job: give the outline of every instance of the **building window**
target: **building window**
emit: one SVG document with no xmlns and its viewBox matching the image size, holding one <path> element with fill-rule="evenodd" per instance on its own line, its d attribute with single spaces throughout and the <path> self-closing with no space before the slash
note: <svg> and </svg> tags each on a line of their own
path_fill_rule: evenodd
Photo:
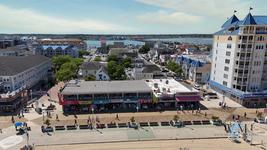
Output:
<svg viewBox="0 0 267 150">
<path fill-rule="evenodd" d="M 224 71 L 229 71 L 229 67 L 225 66 L 224 69 Z"/>
<path fill-rule="evenodd" d="M 227 82 L 225 81 L 223 81 L 223 85 L 226 86 L 227 86 Z"/>
<path fill-rule="evenodd" d="M 228 75 L 226 74 L 225 74 L 222 76 L 226 79 L 228 79 Z"/>
<path fill-rule="evenodd" d="M 231 52 L 230 51 L 226 51 L 226 56 L 230 56 L 231 54 Z"/>
<path fill-rule="evenodd" d="M 232 45 L 231 44 L 227 44 L 227 48 L 230 49 L 232 48 Z"/>
<path fill-rule="evenodd" d="M 230 59 L 225 59 L 225 63 L 228 64 L 230 63 Z"/>
</svg>

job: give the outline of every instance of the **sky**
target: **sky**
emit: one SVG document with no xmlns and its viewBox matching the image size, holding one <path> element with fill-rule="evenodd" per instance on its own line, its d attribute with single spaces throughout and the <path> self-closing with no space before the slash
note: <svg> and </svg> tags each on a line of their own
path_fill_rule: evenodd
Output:
<svg viewBox="0 0 267 150">
<path fill-rule="evenodd" d="M 210 34 L 218 31 L 227 18 L 232 16 L 235 9 L 237 17 L 242 20 L 248 13 L 251 6 L 254 9 L 250 12 L 254 15 L 267 15 L 267 0 L 0 0 L 0 33 L 21 33 L 66 34 L 196 34 Z"/>
</svg>

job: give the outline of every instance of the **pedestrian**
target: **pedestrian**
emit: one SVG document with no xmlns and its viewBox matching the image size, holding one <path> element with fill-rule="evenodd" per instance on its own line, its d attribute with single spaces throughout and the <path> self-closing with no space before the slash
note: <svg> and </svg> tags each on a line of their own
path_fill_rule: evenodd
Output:
<svg viewBox="0 0 267 150">
<path fill-rule="evenodd" d="M 240 120 L 240 115 L 238 115 L 237 118 L 237 120 Z"/>
<path fill-rule="evenodd" d="M 78 118 L 76 114 L 74 114 L 75 119 L 77 119 Z"/>
<path fill-rule="evenodd" d="M 116 119 L 119 120 L 119 116 L 117 112 L 116 117 Z"/>
<path fill-rule="evenodd" d="M 244 114 L 244 118 L 246 118 L 247 117 L 247 113 L 245 112 Z"/>
<path fill-rule="evenodd" d="M 233 122 L 235 119 L 235 115 L 232 116 Z"/>
<path fill-rule="evenodd" d="M 11 121 L 13 124 L 15 122 L 14 117 L 12 114 Z"/>
<path fill-rule="evenodd" d="M 77 120 L 75 118 L 74 125 L 77 126 Z"/>
<path fill-rule="evenodd" d="M 56 120 L 59 121 L 59 118 L 57 113 L 56 116 Z"/>
<path fill-rule="evenodd" d="M 204 116 L 205 114 L 205 117 L 207 117 L 207 113 L 205 112 Z"/>
</svg>

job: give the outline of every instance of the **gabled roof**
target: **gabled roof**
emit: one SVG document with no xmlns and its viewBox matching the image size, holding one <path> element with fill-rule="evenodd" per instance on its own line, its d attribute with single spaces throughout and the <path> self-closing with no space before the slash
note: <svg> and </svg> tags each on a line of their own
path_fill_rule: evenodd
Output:
<svg viewBox="0 0 267 150">
<path fill-rule="evenodd" d="M 254 18 L 251 14 L 250 12 L 245 18 L 242 23 L 242 25 L 256 25 L 257 24 Z"/>
<path fill-rule="evenodd" d="M 239 21 L 239 19 L 234 15 L 226 21 L 222 26 L 222 28 L 225 28 L 230 26 L 234 23 Z"/>
</svg>

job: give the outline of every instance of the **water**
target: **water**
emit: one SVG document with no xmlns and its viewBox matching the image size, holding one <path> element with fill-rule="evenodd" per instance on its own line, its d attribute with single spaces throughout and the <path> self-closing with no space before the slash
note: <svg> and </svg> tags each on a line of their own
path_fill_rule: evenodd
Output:
<svg viewBox="0 0 267 150">
<path fill-rule="evenodd" d="M 177 42 L 191 44 L 201 44 L 208 45 L 212 45 L 213 41 L 213 39 L 211 38 L 169 38 L 167 39 L 146 39 L 149 41 L 157 41 L 172 42 Z"/>
<path fill-rule="evenodd" d="M 128 40 L 106 40 L 106 44 L 109 45 L 113 45 L 115 41 L 116 42 L 123 42 L 125 46 L 126 45 L 133 45 L 135 46 L 140 45 L 144 45 L 145 43 L 140 41 Z M 99 40 L 87 40 L 86 42 L 89 48 L 90 47 L 97 47 L 95 48 L 101 47 L 101 41 Z"/>
<path fill-rule="evenodd" d="M 170 38 L 166 39 L 146 39 L 146 41 L 155 41 L 172 42 L 176 42 L 192 44 L 199 44 L 212 45 L 213 41 L 213 39 L 211 38 Z M 124 45 L 133 45 L 135 46 L 140 45 L 144 45 L 145 43 L 140 41 L 130 40 L 106 40 L 107 45 L 113 45 L 114 42 L 124 42 Z M 97 48 L 101 46 L 101 44 L 100 40 L 87 40 L 86 42 L 89 48 Z"/>
</svg>

